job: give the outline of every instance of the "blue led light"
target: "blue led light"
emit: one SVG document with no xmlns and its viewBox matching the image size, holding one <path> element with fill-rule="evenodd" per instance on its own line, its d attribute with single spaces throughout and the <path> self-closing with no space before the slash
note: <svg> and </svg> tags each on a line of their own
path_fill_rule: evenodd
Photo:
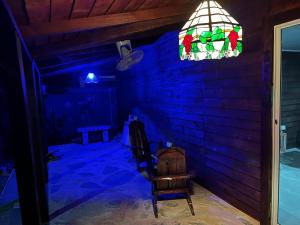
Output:
<svg viewBox="0 0 300 225">
<path fill-rule="evenodd" d="M 86 78 L 85 83 L 98 83 L 99 81 L 96 75 L 95 74 L 90 72 L 90 74 L 89 72 Z"/>
<path fill-rule="evenodd" d="M 96 77 L 94 73 L 88 73 L 87 77 L 89 78 L 87 79 L 94 80 Z"/>
</svg>

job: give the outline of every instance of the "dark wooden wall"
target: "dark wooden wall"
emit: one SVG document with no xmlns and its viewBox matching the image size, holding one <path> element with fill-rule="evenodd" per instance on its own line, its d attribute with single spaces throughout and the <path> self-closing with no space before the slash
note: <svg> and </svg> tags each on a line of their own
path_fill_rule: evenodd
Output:
<svg viewBox="0 0 300 225">
<path fill-rule="evenodd" d="M 12 154 L 10 150 L 9 137 L 10 131 L 10 126 L 8 120 L 9 120 L 8 115 L 8 109 L 7 94 L 4 89 L 2 84 L 0 84 L 0 106 L 1 104 L 0 111 L 0 164 L 3 164 L 7 162 L 12 160 Z M 0 65 L 0 72 L 2 76 L 4 73 Z"/>
<path fill-rule="evenodd" d="M 291 148 L 298 147 L 300 143 L 299 144 L 300 138 L 300 53 L 285 52 L 282 56 L 282 94 L 281 105 L 282 105 L 281 112 L 281 124 L 287 126 L 287 148 Z"/>
<path fill-rule="evenodd" d="M 186 148 L 190 166 L 196 173 L 199 181 L 212 191 L 224 199 L 258 219 L 261 217 L 261 130 L 261 76 L 263 60 L 263 20 L 266 8 L 261 5 L 261 1 L 231 1 L 229 5 L 227 0 L 222 5 L 242 24 L 244 31 L 245 52 L 239 58 L 197 62 L 180 62 L 178 55 L 178 41 L 177 32 L 167 34 L 153 45 L 143 48 L 145 52 L 145 60 L 130 71 L 120 75 L 120 97 L 119 102 L 123 102 L 124 107 L 129 106 L 122 111 L 124 119 L 134 108 L 151 118 L 156 125 L 165 135 L 171 141 L 180 146 Z M 252 17 L 255 12 L 255 19 Z"/>
</svg>

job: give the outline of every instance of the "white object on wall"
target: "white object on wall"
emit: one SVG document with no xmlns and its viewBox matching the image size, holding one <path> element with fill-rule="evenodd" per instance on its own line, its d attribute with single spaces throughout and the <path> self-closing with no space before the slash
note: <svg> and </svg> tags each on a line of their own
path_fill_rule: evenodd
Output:
<svg viewBox="0 0 300 225">
<path fill-rule="evenodd" d="M 281 125 L 280 128 L 280 152 L 282 153 L 286 152 L 287 148 L 287 136 L 286 125 Z"/>
</svg>

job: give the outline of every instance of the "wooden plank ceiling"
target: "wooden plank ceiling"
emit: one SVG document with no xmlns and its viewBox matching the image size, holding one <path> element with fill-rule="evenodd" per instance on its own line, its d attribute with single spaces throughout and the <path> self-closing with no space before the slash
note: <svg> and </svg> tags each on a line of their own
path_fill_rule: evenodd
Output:
<svg viewBox="0 0 300 225">
<path fill-rule="evenodd" d="M 19 25 L 22 33 L 34 57 L 38 59 L 50 59 L 74 52 L 94 48 L 99 50 L 99 46 L 110 44 L 120 40 L 129 39 L 133 40 L 141 39 L 145 39 L 149 40 L 150 37 L 156 37 L 171 29 L 179 29 L 191 14 L 199 2 L 198 0 L 8 0 L 9 3 Z"/>
</svg>

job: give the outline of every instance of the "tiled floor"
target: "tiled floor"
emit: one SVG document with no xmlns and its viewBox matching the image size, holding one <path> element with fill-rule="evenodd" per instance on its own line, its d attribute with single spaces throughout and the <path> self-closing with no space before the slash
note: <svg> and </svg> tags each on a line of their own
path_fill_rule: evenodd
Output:
<svg viewBox="0 0 300 225">
<path fill-rule="evenodd" d="M 191 215 L 187 204 L 185 200 L 175 200 L 159 202 L 159 218 L 155 219 L 152 208 L 151 199 L 151 188 L 150 184 L 143 175 L 137 172 L 135 164 L 128 149 L 121 146 L 116 140 L 108 143 L 91 144 L 87 146 L 72 144 L 61 146 L 56 146 L 50 147 L 50 151 L 55 153 L 60 159 L 49 164 L 49 172 L 50 182 L 49 186 L 50 196 L 51 225 L 258 225 L 258 222 L 225 202 L 208 191 L 198 185 L 194 185 L 195 193 L 192 198 L 196 216 Z"/>
<path fill-rule="evenodd" d="M 300 225 L 300 192 L 299 194 L 300 186 L 300 149 L 293 149 L 286 153 L 281 154 L 280 175 L 280 184 L 279 207 L 279 221 L 281 225 Z"/>
</svg>

